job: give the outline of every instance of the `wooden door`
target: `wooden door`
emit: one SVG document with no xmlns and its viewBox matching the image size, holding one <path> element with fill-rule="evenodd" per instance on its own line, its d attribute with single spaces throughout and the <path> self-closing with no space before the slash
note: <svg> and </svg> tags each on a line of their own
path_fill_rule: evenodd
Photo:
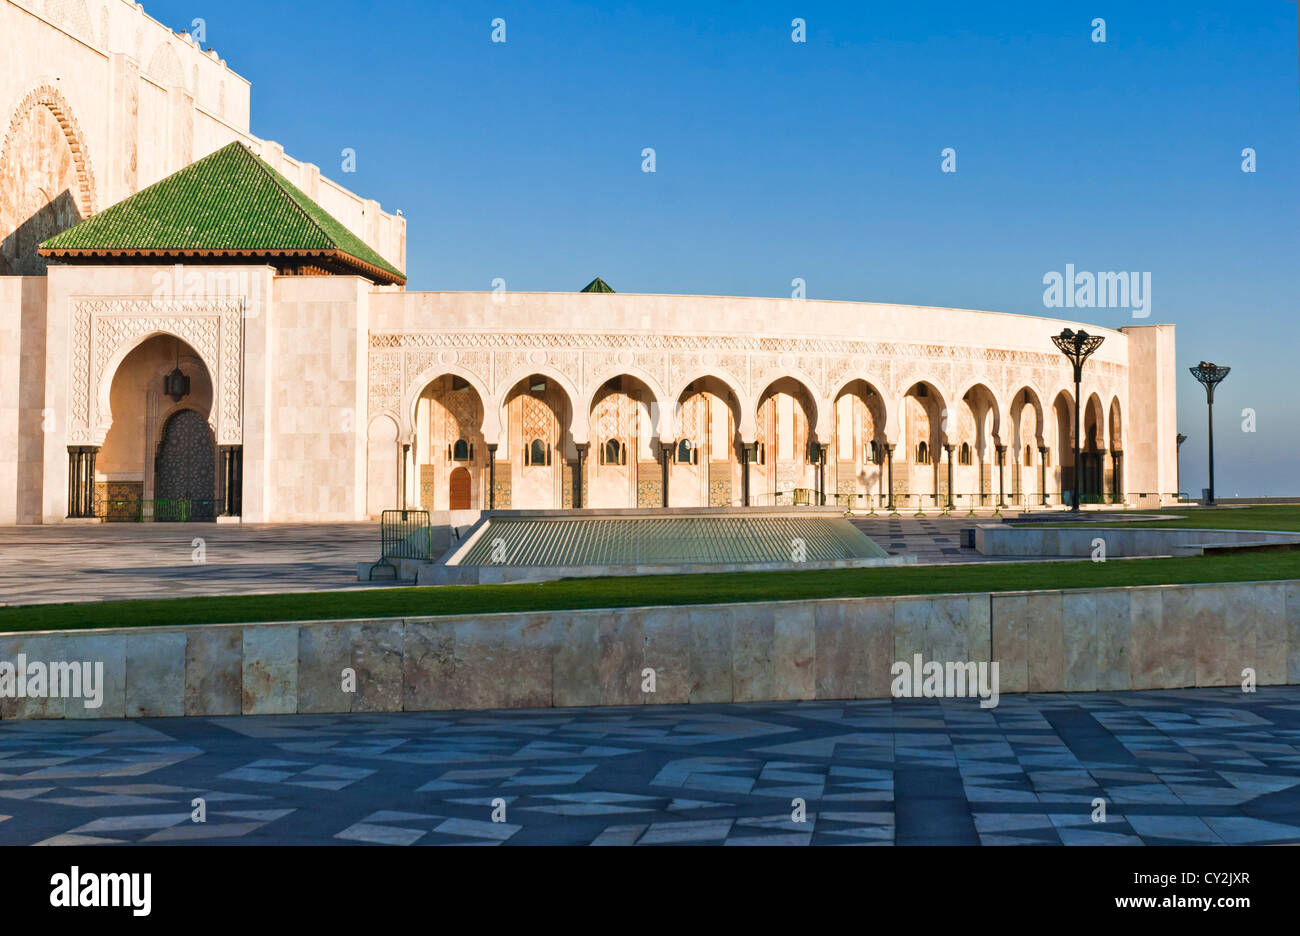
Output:
<svg viewBox="0 0 1300 936">
<path fill-rule="evenodd" d="M 470 475 L 467 469 L 463 467 L 457 467 L 451 473 L 449 483 L 449 506 L 451 510 L 466 510 L 471 509 L 471 482 Z"/>
</svg>

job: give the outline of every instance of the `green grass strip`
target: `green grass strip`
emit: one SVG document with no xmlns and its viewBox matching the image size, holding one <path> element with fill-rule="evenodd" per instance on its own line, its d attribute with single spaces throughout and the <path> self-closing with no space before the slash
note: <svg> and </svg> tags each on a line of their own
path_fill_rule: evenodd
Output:
<svg viewBox="0 0 1300 936">
<path fill-rule="evenodd" d="M 0 608 L 0 632 L 245 622 L 483 614 L 522 611 L 544 611 L 853 597 L 917 595 L 967 592 L 1094 588 L 1123 586 L 1300 579 L 1300 551 L 1275 551 L 1186 558 L 1052 562 L 997 563 L 770 573 L 737 573 L 571 579 L 534 584 L 381 589 L 28 606 Z"/>
<path fill-rule="evenodd" d="M 1144 515 L 1149 514 L 1154 516 L 1169 515 L 1180 519 L 1088 521 L 1087 527 L 1102 526 L 1136 529 L 1147 528 L 1170 528 L 1258 530 L 1300 532 L 1300 505 L 1280 505 L 1276 506 L 1255 506 L 1236 508 L 1169 508 L 1159 511 L 1138 511 Z M 1044 526 L 1079 526 L 1080 523 L 1062 523 L 1045 523 Z"/>
</svg>

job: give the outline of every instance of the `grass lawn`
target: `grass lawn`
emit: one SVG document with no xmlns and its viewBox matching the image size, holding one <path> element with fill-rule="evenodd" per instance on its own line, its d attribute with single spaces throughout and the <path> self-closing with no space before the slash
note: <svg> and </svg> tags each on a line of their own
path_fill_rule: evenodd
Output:
<svg viewBox="0 0 1300 936">
<path fill-rule="evenodd" d="M 395 588 L 271 595 L 189 598 L 0 608 L 0 632 L 32 630 L 465 614 L 849 597 L 1289 579 L 1300 579 L 1300 550 L 1161 559 L 978 564 L 772 573 L 739 573 L 573 579 L 536 584 L 426 588 Z"/>
<path fill-rule="evenodd" d="M 1088 526 L 1099 525 L 1147 528 L 1240 529 L 1300 532 L 1300 505 L 1271 505 L 1263 506 L 1203 508 L 1168 508 L 1158 511 L 1140 511 L 1144 514 L 1167 515 L 1183 519 L 1165 519 L 1149 521 L 1118 520 L 1111 523 L 1103 521 L 1089 521 Z M 1075 526 L 1079 524 L 1048 524 L 1055 526 Z"/>
</svg>

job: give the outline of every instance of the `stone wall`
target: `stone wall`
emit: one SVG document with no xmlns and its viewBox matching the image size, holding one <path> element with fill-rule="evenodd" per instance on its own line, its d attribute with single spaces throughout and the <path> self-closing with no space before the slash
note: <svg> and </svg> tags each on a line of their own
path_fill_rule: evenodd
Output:
<svg viewBox="0 0 1300 936">
<path fill-rule="evenodd" d="M 1255 668 L 1259 685 L 1300 683 L 1300 581 L 856 599 L 356 621 L 281 623 L 0 635 L 0 661 L 15 661 L 19 653 L 34 661 L 103 661 L 106 687 L 102 708 L 87 711 L 79 700 L 0 699 L 0 718 L 121 717 L 437 710 L 889 697 L 892 663 L 920 653 L 928 662 L 998 661 L 1002 692 L 1095 691 L 1241 685 L 1243 667 Z M 656 692 L 641 691 L 646 667 L 656 671 Z M 341 691 L 345 668 L 356 672 L 356 692 Z"/>
<path fill-rule="evenodd" d="M 29 523 L 39 522 L 45 435 L 56 423 L 59 414 L 45 409 L 44 392 L 46 341 L 46 278 L 38 276 L 18 277 L 0 275 L 0 524 Z M 66 455 L 61 462 L 66 473 Z"/>
<path fill-rule="evenodd" d="M 1111 527 L 1079 528 L 1033 527 L 998 524 L 976 525 L 975 549 L 983 555 L 1036 557 L 1049 556 L 1089 557 L 1097 553 L 1097 539 L 1104 543 L 1104 558 L 1201 555 L 1208 549 L 1256 546 L 1300 545 L 1300 533 L 1268 531 L 1167 528 L 1123 528 Z"/>
</svg>

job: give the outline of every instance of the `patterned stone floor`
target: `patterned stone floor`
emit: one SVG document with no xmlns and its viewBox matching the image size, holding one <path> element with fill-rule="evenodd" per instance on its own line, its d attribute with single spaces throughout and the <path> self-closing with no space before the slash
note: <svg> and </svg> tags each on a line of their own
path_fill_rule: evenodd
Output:
<svg viewBox="0 0 1300 936">
<path fill-rule="evenodd" d="M 445 713 L 0 723 L 0 843 L 153 843 L 627 844 L 1197 844 L 1300 843 L 1300 687 L 1270 687 L 1253 694 L 1219 690 L 1008 696 L 992 711 L 965 700 L 870 701 Z M 190 821 L 193 798 L 206 799 L 207 823 Z M 790 818 L 794 798 L 807 801 L 806 823 Z M 1106 822 L 1091 821 L 1095 799 L 1106 800 Z M 505 821 L 492 822 L 493 799 L 505 802 Z"/>
</svg>

